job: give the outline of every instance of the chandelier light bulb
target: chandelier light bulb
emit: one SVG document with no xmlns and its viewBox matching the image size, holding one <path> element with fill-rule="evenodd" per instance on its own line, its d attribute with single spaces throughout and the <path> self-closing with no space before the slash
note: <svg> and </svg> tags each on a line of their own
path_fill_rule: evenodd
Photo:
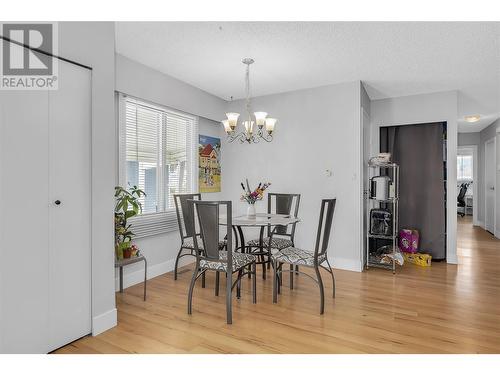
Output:
<svg viewBox="0 0 500 375">
<path fill-rule="evenodd" d="M 238 113 L 226 113 L 226 114 L 231 130 L 233 130 L 235 129 L 237 124 L 238 118 L 241 115 Z"/>
<path fill-rule="evenodd" d="M 254 121 L 244 121 L 243 124 L 245 128 L 245 130 L 247 134 L 251 134 L 253 133 L 253 129 Z"/>
<path fill-rule="evenodd" d="M 277 121 L 277 119 L 273 118 L 266 118 L 265 121 L 266 130 L 270 135 L 274 131 L 275 125 Z"/>
<path fill-rule="evenodd" d="M 267 113 L 265 112 L 254 112 L 254 114 L 256 121 L 256 125 L 260 128 L 262 128 L 264 126 L 266 117 L 267 117 Z"/>
<path fill-rule="evenodd" d="M 226 120 L 221 121 L 224 127 L 224 129 L 228 134 L 232 132 L 233 131 L 230 126 L 229 122 L 230 121 L 226 119 Z"/>
</svg>

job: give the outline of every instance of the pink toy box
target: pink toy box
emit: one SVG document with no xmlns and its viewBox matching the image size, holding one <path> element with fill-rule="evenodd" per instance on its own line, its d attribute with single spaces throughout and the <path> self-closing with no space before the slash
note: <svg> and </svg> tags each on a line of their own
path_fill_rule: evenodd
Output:
<svg viewBox="0 0 500 375">
<path fill-rule="evenodd" d="M 409 229 L 401 229 L 399 233 L 399 247 L 402 252 L 411 253 L 418 253 L 419 238 L 419 234 L 417 230 Z"/>
</svg>

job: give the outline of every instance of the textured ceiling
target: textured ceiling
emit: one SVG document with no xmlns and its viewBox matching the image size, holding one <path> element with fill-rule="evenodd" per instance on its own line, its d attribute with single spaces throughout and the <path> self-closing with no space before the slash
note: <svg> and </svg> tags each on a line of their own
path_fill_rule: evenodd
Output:
<svg viewBox="0 0 500 375">
<path fill-rule="evenodd" d="M 448 90 L 459 90 L 459 131 L 479 131 L 500 116 L 500 23 L 384 22 L 118 22 L 116 26 L 116 51 L 121 54 L 225 99 L 244 97 L 244 67 L 240 59 L 251 56 L 256 61 L 251 68 L 252 95 L 256 96 L 356 80 L 362 80 L 371 99 L 377 99 Z M 462 116 L 479 113 L 483 120 L 474 124 L 465 123 Z"/>
</svg>

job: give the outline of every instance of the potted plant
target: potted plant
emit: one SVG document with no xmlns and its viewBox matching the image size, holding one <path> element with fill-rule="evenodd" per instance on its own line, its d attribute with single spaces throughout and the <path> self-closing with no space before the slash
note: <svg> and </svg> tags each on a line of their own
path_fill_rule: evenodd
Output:
<svg viewBox="0 0 500 375">
<path fill-rule="evenodd" d="M 132 256 L 132 251 L 136 255 L 138 255 L 138 251 L 137 246 L 131 244 L 134 233 L 130 230 L 131 224 L 127 223 L 129 219 L 141 213 L 142 213 L 142 205 L 138 199 L 146 195 L 144 191 L 135 186 L 130 187 L 128 190 L 120 186 L 115 186 L 115 197 L 116 201 L 114 218 L 115 224 L 115 251 L 118 259 L 129 258 Z"/>
</svg>

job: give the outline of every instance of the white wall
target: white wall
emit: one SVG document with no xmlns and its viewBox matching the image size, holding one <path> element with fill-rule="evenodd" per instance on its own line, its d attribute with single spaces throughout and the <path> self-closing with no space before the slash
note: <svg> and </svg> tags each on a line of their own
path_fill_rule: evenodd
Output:
<svg viewBox="0 0 500 375">
<path fill-rule="evenodd" d="M 199 134 L 221 137 L 223 132 L 220 123 L 209 119 L 220 119 L 226 111 L 227 102 L 190 85 L 120 55 L 116 53 L 116 90 L 123 93 L 158 104 L 199 116 Z M 179 231 L 159 235 L 141 238 L 134 241 L 148 260 L 148 279 L 174 270 L 175 260 L 180 244 Z M 129 266 L 124 269 L 124 288 L 143 281 L 143 263 Z M 203 194 L 203 199 L 221 199 L 220 193 Z M 192 261 L 192 257 L 185 257 L 180 260 L 182 265 Z M 115 272 L 115 287 L 118 291 L 118 273 Z M 222 167 L 224 171 L 224 161 Z"/>
<path fill-rule="evenodd" d="M 92 227 L 92 300 L 93 334 L 97 334 L 116 325 L 116 316 L 114 286 L 114 229 L 113 225 L 114 193 L 115 177 L 117 172 L 115 168 L 116 164 L 115 158 L 116 152 L 114 98 L 115 71 L 114 58 L 114 47 L 115 39 L 113 22 L 59 22 L 59 55 L 64 57 L 92 67 Z"/>
<path fill-rule="evenodd" d="M 458 146 L 462 146 L 479 145 L 480 141 L 480 135 L 479 131 L 474 133 L 458 133 Z"/>
<path fill-rule="evenodd" d="M 179 80 L 148 67 L 135 61 L 129 59 L 119 54 L 116 54 L 116 90 L 143 99 L 175 109 L 216 121 L 220 121 L 224 115 L 227 103 L 226 101 Z"/>
<path fill-rule="evenodd" d="M 302 221 L 296 228 L 296 246 L 313 250 L 317 228 L 321 198 L 338 198 L 328 253 L 335 267 L 358 271 L 362 270 L 360 242 L 360 180 L 361 164 L 360 155 L 361 147 L 360 116 L 360 81 L 253 98 L 253 109 L 267 111 L 270 117 L 278 118 L 273 142 L 255 144 L 223 143 L 223 197 L 233 201 L 235 212 L 244 213 L 247 205 L 239 201 L 241 190 L 240 183 L 247 177 L 253 186 L 261 182 L 270 181 L 272 185 L 269 191 L 278 192 L 301 193 L 301 203 L 299 214 Z M 240 100 L 230 104 L 231 109 L 244 115 L 244 102 Z M 257 211 L 265 212 L 266 201 L 257 203 Z M 328 178 L 325 172 L 328 168 L 333 171 L 333 176 Z"/>
<path fill-rule="evenodd" d="M 371 101 L 372 145 L 372 153 L 376 154 L 379 150 L 380 127 L 413 124 L 438 122 L 447 121 L 447 127 L 447 192 L 448 196 L 447 205 L 447 263 L 457 263 L 456 244 L 457 221 L 456 214 L 456 198 L 457 194 L 456 181 L 457 123 L 457 91 L 452 91 L 435 93 L 377 100 Z"/>
<path fill-rule="evenodd" d="M 478 218 L 480 225 L 484 227 L 485 203 L 485 142 L 495 137 L 497 139 L 496 143 L 497 147 L 496 152 L 497 157 L 496 168 L 497 179 L 496 186 L 496 218 L 497 228 L 495 228 L 496 237 L 500 237 L 500 173 L 499 169 L 500 165 L 500 120 L 496 120 L 496 121 L 480 132 L 479 147 L 479 168 L 480 174 L 479 178 L 478 191 L 479 204 L 478 213 Z"/>
</svg>

